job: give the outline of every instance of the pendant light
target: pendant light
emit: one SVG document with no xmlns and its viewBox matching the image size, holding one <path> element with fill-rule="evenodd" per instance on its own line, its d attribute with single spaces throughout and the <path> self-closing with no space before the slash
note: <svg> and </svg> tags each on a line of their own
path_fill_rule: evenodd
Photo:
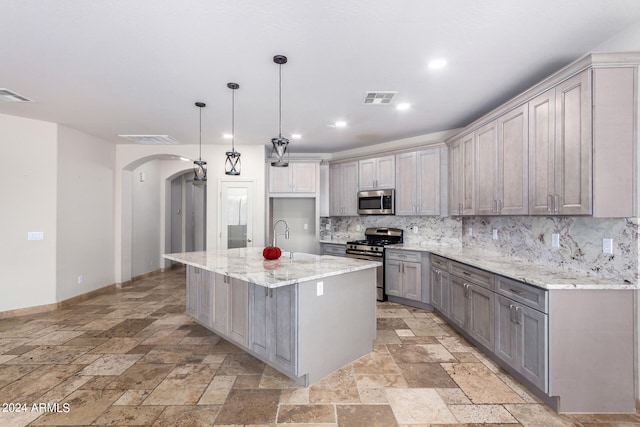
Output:
<svg viewBox="0 0 640 427">
<path fill-rule="evenodd" d="M 207 165 L 206 161 L 203 161 L 201 157 L 202 135 L 202 108 L 206 107 L 206 104 L 202 102 L 196 102 L 195 105 L 199 108 L 200 112 L 200 125 L 199 132 L 200 136 L 199 147 L 199 160 L 194 161 L 194 184 L 201 184 L 206 182 L 207 178 Z"/>
<path fill-rule="evenodd" d="M 231 136 L 232 142 L 232 150 L 226 152 L 225 169 L 225 174 L 230 175 L 240 175 L 240 166 L 241 168 L 240 158 L 241 154 L 235 150 L 234 142 L 235 136 L 235 90 L 239 88 L 239 84 L 235 83 L 228 83 L 227 86 L 228 88 L 232 89 L 232 111 L 231 115 L 232 121 L 232 132 Z"/>
<path fill-rule="evenodd" d="M 282 64 L 287 63 L 287 57 L 282 55 L 277 55 L 273 57 L 273 62 L 279 65 L 279 134 L 277 138 L 272 138 L 271 140 L 273 147 L 272 152 L 275 152 L 277 160 L 271 163 L 271 166 L 278 167 L 286 167 L 290 164 L 284 160 L 284 156 L 287 151 L 287 147 L 289 143 L 288 139 L 282 136 L 281 128 L 282 108 Z"/>
</svg>

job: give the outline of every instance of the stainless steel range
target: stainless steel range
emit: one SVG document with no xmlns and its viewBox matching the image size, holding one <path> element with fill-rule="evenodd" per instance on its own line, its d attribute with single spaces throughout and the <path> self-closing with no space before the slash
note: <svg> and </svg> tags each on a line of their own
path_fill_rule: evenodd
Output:
<svg viewBox="0 0 640 427">
<path fill-rule="evenodd" d="M 367 228 L 365 231 L 365 240 L 349 241 L 346 245 L 346 256 L 352 258 L 384 262 L 384 245 L 403 243 L 403 230 L 395 228 Z M 377 301 L 383 301 L 386 299 L 384 285 L 384 267 L 377 267 Z"/>
</svg>

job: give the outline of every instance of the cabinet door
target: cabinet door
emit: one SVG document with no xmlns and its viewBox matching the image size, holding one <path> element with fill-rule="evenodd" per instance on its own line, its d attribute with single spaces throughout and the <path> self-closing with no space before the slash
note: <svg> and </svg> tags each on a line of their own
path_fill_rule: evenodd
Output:
<svg viewBox="0 0 640 427">
<path fill-rule="evenodd" d="M 342 165 L 343 169 L 342 176 L 343 189 L 342 190 L 341 199 L 343 207 L 343 215 L 353 216 L 357 215 L 357 211 L 358 203 L 357 199 L 358 185 L 358 162 L 350 162 Z"/>
<path fill-rule="evenodd" d="M 440 284 L 442 291 L 441 290 L 442 296 L 442 301 L 441 305 L 442 307 L 441 311 L 443 315 L 444 315 L 448 318 L 450 314 L 450 276 L 448 272 L 442 271 L 440 275 Z"/>
<path fill-rule="evenodd" d="M 284 369 L 291 372 L 296 372 L 297 360 L 297 327 L 298 323 L 297 312 L 297 285 L 292 285 L 273 289 L 272 295 L 268 304 L 269 307 L 267 320 L 270 326 L 269 335 L 269 347 L 270 359 Z"/>
<path fill-rule="evenodd" d="M 402 262 L 402 277 L 401 281 L 402 295 L 405 298 L 418 301 L 422 300 L 422 290 L 421 267 L 421 263 L 411 262 Z"/>
<path fill-rule="evenodd" d="M 529 213 L 533 215 L 549 215 L 552 211 L 554 187 L 555 111 L 555 89 L 550 89 L 529 102 L 528 108 L 529 114 Z"/>
<path fill-rule="evenodd" d="M 465 215 L 475 215 L 475 152 L 474 148 L 475 140 L 473 133 L 466 136 L 461 139 L 461 154 L 462 182 L 461 192 L 462 214 Z"/>
<path fill-rule="evenodd" d="M 190 315 L 196 318 L 198 317 L 198 302 L 200 290 L 200 269 L 191 266 L 187 266 L 186 300 L 186 312 Z"/>
<path fill-rule="evenodd" d="M 396 155 L 397 185 L 396 191 L 395 210 L 396 215 L 417 215 L 416 190 L 416 181 L 420 182 L 422 178 L 417 168 L 417 153 L 412 152 L 410 153 L 404 153 Z"/>
<path fill-rule="evenodd" d="M 442 288 L 440 278 L 442 272 L 438 269 L 432 268 L 431 271 L 431 305 L 439 311 L 442 311 Z"/>
<path fill-rule="evenodd" d="M 269 182 L 269 192 L 274 193 L 287 193 L 292 191 L 291 175 L 290 168 L 292 165 L 291 163 L 289 167 L 274 167 L 268 166 Z"/>
<path fill-rule="evenodd" d="M 464 329 L 466 324 L 467 299 L 466 294 L 466 284 L 463 279 L 456 277 L 458 276 L 450 275 L 450 313 L 449 318 L 454 324 Z"/>
<path fill-rule="evenodd" d="M 402 297 L 401 278 L 401 274 L 402 262 L 397 260 L 391 260 L 387 259 L 385 262 L 385 291 L 387 295 Z"/>
<path fill-rule="evenodd" d="M 213 329 L 220 332 L 221 334 L 228 335 L 228 317 L 229 313 L 228 309 L 229 305 L 229 285 L 230 277 L 220 274 L 215 274 L 214 295 L 214 301 L 212 325 Z"/>
<path fill-rule="evenodd" d="M 291 170 L 291 181 L 292 185 L 291 192 L 303 192 L 314 193 L 316 190 L 316 163 L 291 163 L 289 167 Z"/>
<path fill-rule="evenodd" d="M 498 170 L 497 195 L 498 213 L 505 215 L 526 215 L 528 211 L 528 109 L 526 104 L 500 117 L 497 121 L 498 143 Z"/>
<path fill-rule="evenodd" d="M 514 301 L 497 294 L 495 306 L 495 340 L 494 351 L 497 356 L 506 362 L 511 366 L 518 369 L 516 326 L 513 321 L 515 306 L 516 306 Z"/>
<path fill-rule="evenodd" d="M 440 215 L 440 148 L 425 150 L 417 153 L 417 188 L 416 192 L 417 214 L 422 215 Z M 397 168 L 398 180 L 402 169 Z M 402 184 L 398 181 L 398 188 Z M 396 200 L 398 196 L 398 192 L 396 192 Z"/>
<path fill-rule="evenodd" d="M 230 290 L 229 319 L 228 333 L 230 338 L 246 347 L 248 340 L 248 282 L 233 278 L 231 282 Z"/>
<path fill-rule="evenodd" d="M 562 83 L 556 87 L 556 126 L 555 149 L 555 191 L 554 196 L 556 213 L 575 215 L 582 214 L 592 214 L 592 165 L 591 84 L 591 74 L 588 70 Z"/>
<path fill-rule="evenodd" d="M 497 182 L 497 170 L 498 172 L 497 160 L 498 156 L 495 120 L 477 130 L 474 135 L 475 141 L 475 157 L 474 161 L 476 173 L 475 182 L 476 187 L 475 198 L 475 211 L 477 215 L 491 215 L 497 213 L 497 198 L 496 194 Z"/>
<path fill-rule="evenodd" d="M 367 159 L 363 160 L 360 160 L 358 165 L 359 173 L 359 189 L 362 191 L 371 190 L 375 189 L 376 169 L 376 159 Z"/>
<path fill-rule="evenodd" d="M 493 351 L 494 345 L 494 303 L 495 293 L 478 285 L 470 284 L 467 290 L 467 294 L 469 301 L 467 331 L 470 335 L 487 348 Z"/>
<path fill-rule="evenodd" d="M 462 158 L 461 143 L 459 139 L 449 145 L 448 150 L 449 159 L 448 163 L 449 169 L 449 211 L 451 215 L 462 215 Z"/>
<path fill-rule="evenodd" d="M 545 392 L 548 390 L 548 324 L 548 315 L 542 313 L 538 311 L 525 306 L 519 305 L 514 314 L 514 319 L 517 323 L 518 331 L 519 372 Z"/>
<path fill-rule="evenodd" d="M 249 313 L 251 321 L 249 327 L 249 348 L 255 353 L 264 357 L 268 357 L 268 341 L 267 343 L 268 331 L 267 305 L 268 299 L 267 288 L 254 284 L 249 285 Z"/>
<path fill-rule="evenodd" d="M 395 188 L 396 184 L 395 167 L 395 155 L 390 155 L 376 159 L 377 166 L 376 164 L 376 188 L 381 189 L 391 189 Z"/>
<path fill-rule="evenodd" d="M 214 289 L 214 275 L 212 272 L 204 270 L 200 270 L 200 279 L 198 301 L 198 318 L 201 324 L 207 326 L 211 326 L 212 322 L 214 297 L 213 293 Z"/>
<path fill-rule="evenodd" d="M 329 167 L 330 179 L 330 216 L 338 216 L 343 214 L 343 164 L 334 164 Z"/>
</svg>

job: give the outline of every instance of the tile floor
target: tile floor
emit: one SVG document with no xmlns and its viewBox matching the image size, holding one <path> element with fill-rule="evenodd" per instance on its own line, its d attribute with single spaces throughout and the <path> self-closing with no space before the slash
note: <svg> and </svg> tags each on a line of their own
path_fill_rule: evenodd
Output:
<svg viewBox="0 0 640 427">
<path fill-rule="evenodd" d="M 0 321 L 0 426 L 49 425 L 152 425 L 156 426 L 239 425 L 268 426 L 280 424 L 291 426 L 473 426 L 640 426 L 639 414 L 603 415 L 560 415 L 552 413 L 510 377 L 488 360 L 433 313 L 388 303 L 378 305 L 378 334 L 374 351 L 308 388 L 298 387 L 276 371 L 200 326 L 184 313 L 185 301 L 184 269 L 177 269 L 140 280 L 120 291 L 96 297 L 64 310 Z"/>
</svg>

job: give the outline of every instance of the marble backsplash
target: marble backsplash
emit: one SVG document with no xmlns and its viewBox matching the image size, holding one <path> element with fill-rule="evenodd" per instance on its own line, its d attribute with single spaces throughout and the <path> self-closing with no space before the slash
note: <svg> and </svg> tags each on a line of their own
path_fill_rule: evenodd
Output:
<svg viewBox="0 0 640 427">
<path fill-rule="evenodd" d="M 404 242 L 412 245 L 427 244 L 437 244 L 468 247 L 502 255 L 508 258 L 517 258 L 554 267 L 562 267 L 582 271 L 588 271 L 606 278 L 624 280 L 634 283 L 638 283 L 640 244 L 638 237 L 639 218 L 546 217 L 431 217 L 409 216 L 361 216 L 357 217 L 321 217 L 321 239 L 342 241 L 362 239 L 366 227 L 394 227 L 404 229 Z M 602 238 L 613 238 L 613 254 L 605 254 L 602 250 Z M 559 234 L 560 248 L 552 247 L 551 242 L 553 232 Z M 497 230 L 498 240 L 493 239 L 493 229 Z M 413 232 L 414 225 L 418 230 L 417 234 Z M 328 223 L 331 230 L 325 229 Z"/>
</svg>

